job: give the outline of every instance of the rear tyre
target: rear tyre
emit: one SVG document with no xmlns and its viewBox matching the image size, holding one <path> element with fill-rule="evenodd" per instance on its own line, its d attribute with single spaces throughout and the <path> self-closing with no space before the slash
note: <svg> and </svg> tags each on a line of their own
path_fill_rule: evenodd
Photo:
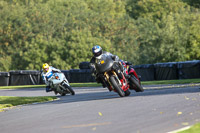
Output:
<svg viewBox="0 0 200 133">
<path fill-rule="evenodd" d="M 129 96 L 131 93 L 129 90 L 129 89 L 125 91 L 125 96 Z"/>
<path fill-rule="evenodd" d="M 121 89 L 115 76 L 111 76 L 110 79 L 110 81 L 112 85 L 116 91 L 119 95 L 120 97 L 124 97 L 125 96 L 125 92 Z"/>
<path fill-rule="evenodd" d="M 140 84 L 138 80 L 138 78 L 137 80 L 135 76 L 131 76 L 130 80 L 129 78 L 130 82 L 130 88 L 135 90 L 137 92 L 143 92 L 144 90 L 142 86 Z"/>
</svg>

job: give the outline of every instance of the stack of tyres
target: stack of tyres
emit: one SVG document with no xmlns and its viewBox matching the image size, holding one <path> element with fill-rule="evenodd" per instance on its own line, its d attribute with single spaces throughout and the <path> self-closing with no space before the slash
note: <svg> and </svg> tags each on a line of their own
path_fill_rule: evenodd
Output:
<svg viewBox="0 0 200 133">
<path fill-rule="evenodd" d="M 194 60 L 192 61 L 178 62 L 178 71 L 179 79 L 187 79 L 200 78 L 200 60 Z"/>
<path fill-rule="evenodd" d="M 141 76 L 141 81 L 151 81 L 155 80 L 155 69 L 153 64 L 146 64 L 142 65 L 136 65 L 132 67 L 135 69 L 135 70 L 137 74 Z"/>
<path fill-rule="evenodd" d="M 16 71 L 12 71 L 8 72 L 10 73 L 10 80 L 9 85 L 36 85 L 40 84 L 41 73 L 40 71 L 30 70 L 18 70 Z"/>
<path fill-rule="evenodd" d="M 0 86 L 8 86 L 9 85 L 9 81 L 10 75 L 8 72 L 0 72 Z"/>
<path fill-rule="evenodd" d="M 178 75 L 177 62 L 170 62 L 166 63 L 158 63 L 154 64 L 155 70 L 155 79 L 158 80 L 169 80 L 178 79 Z"/>
<path fill-rule="evenodd" d="M 80 83 L 91 82 L 95 82 L 96 81 L 94 77 L 92 76 L 91 71 L 90 69 L 71 69 L 70 72 L 70 83 Z"/>
</svg>

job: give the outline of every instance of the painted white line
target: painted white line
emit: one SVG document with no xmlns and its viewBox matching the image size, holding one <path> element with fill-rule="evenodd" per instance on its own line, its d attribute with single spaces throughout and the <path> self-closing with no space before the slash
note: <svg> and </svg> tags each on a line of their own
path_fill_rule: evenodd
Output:
<svg viewBox="0 0 200 133">
<path fill-rule="evenodd" d="M 38 102 L 27 104 L 21 104 L 24 105 L 29 105 L 33 104 L 33 105 L 37 104 L 46 103 L 54 101 L 60 100 L 60 98 L 58 98 L 48 101 L 42 102 Z"/>
<path fill-rule="evenodd" d="M 61 127 L 63 128 L 71 128 L 84 127 L 97 126 L 109 125 L 113 123 L 109 122 L 105 122 L 103 123 L 94 123 L 86 124 L 76 125 L 66 126 Z"/>
<path fill-rule="evenodd" d="M 189 126 L 176 130 L 169 132 L 166 133 L 175 133 L 189 129 L 191 126 Z"/>
</svg>

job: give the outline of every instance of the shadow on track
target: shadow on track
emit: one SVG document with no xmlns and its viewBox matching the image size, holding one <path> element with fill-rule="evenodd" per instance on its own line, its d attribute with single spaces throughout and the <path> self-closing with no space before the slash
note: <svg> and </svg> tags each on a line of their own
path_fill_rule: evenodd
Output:
<svg viewBox="0 0 200 133">
<path fill-rule="evenodd" d="M 143 97 L 154 96 L 163 95 L 176 94 L 193 93 L 199 93 L 200 91 L 200 89 L 197 87 L 189 87 L 187 88 L 175 88 L 153 89 L 145 89 L 144 92 L 136 92 L 133 90 L 131 90 L 131 95 L 126 97 L 121 97 L 116 93 L 114 92 L 104 91 L 106 92 L 97 92 L 85 93 L 77 94 L 74 96 L 69 95 L 63 96 L 56 96 L 61 99 L 60 100 L 52 102 L 49 103 L 51 104 L 68 103 L 77 102 L 86 101 L 103 100 L 110 100 L 118 98 L 120 99 L 124 99 L 128 100 L 129 97 Z"/>
<path fill-rule="evenodd" d="M 110 93 L 105 87 L 104 89 L 101 87 L 88 87 L 85 92 L 84 89 L 85 88 L 79 88 L 77 87 L 73 88 L 75 92 L 76 94 L 73 96 L 70 95 L 62 96 L 57 95 L 58 99 L 59 98 L 61 99 L 57 101 L 47 102 L 53 104 L 65 103 L 78 102 L 85 101 L 102 100 L 115 99 L 117 98 L 122 99 L 126 98 L 127 99 L 130 97 L 144 97 L 153 96 L 164 95 L 175 94 L 194 93 L 199 93 L 200 91 L 199 86 L 194 86 L 196 87 L 175 88 L 171 88 L 153 89 L 149 89 L 146 87 L 147 89 L 144 90 L 144 92 L 135 92 L 134 90 L 130 90 L 131 92 L 130 96 L 126 97 L 121 97 L 116 93 L 112 91 Z M 22 89 L 6 90 L 11 92 L 13 91 L 17 93 L 18 91 L 19 93 L 22 91 L 31 91 L 35 92 L 36 91 L 40 91 L 45 94 L 45 88 L 30 88 L 28 89 Z M 51 92 L 52 96 L 54 96 L 54 94 L 55 93 Z M 46 103 L 40 103 L 43 104 L 48 104 Z M 42 89 L 43 91 L 43 92 L 41 91 Z M 77 90 L 78 93 L 76 93 Z M 87 92 L 88 91 L 90 92 Z M 79 93 L 80 92 L 82 93 Z"/>
</svg>

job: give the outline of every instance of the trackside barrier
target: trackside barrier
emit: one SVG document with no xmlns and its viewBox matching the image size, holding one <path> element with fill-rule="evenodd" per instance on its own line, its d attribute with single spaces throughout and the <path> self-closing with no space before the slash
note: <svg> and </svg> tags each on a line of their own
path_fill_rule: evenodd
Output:
<svg viewBox="0 0 200 133">
<path fill-rule="evenodd" d="M 180 79 L 185 79 L 200 78 L 200 60 L 192 60 L 194 61 L 176 62 L 160 63 L 152 64 L 136 65 L 132 67 L 136 70 L 137 74 L 141 76 L 141 81 L 163 80 Z M 31 85 L 44 84 L 44 83 L 41 77 L 41 72 L 43 71 L 31 70 L 15 70 L 17 71 L 4 72 L 0 72 L 0 86 L 17 85 Z M 89 68 L 89 62 L 81 62 L 79 66 L 80 69 L 62 70 L 60 71 L 63 72 L 70 83 L 77 83 L 92 82 L 96 82 L 95 77 L 93 77 L 90 69 L 86 69 L 84 68 Z"/>
<path fill-rule="evenodd" d="M 10 73 L 6 72 L 0 72 L 0 86 L 8 86 L 9 84 Z"/>
<path fill-rule="evenodd" d="M 150 64 L 138 65 L 134 66 L 134 68 L 139 76 L 140 74 L 141 76 L 141 80 L 143 81 L 160 80 L 164 80 L 181 79 L 187 79 L 200 78 L 200 60 L 194 60 L 192 61 L 176 62 L 158 63 L 154 64 Z"/>
<path fill-rule="evenodd" d="M 158 63 L 154 64 L 155 70 L 155 80 L 169 80 L 178 79 L 179 75 L 178 77 L 178 73 L 177 64 L 179 63 L 175 62 L 169 62 L 167 63 Z"/>
<path fill-rule="evenodd" d="M 10 76 L 9 85 L 36 85 L 40 83 L 40 71 L 28 70 L 19 70 L 15 71 L 10 71 L 9 74 L 10 72 Z"/>
<path fill-rule="evenodd" d="M 178 69 L 179 79 L 189 79 L 196 78 L 200 78 L 200 60 L 194 60 L 192 61 L 178 62 Z"/>
<path fill-rule="evenodd" d="M 70 78 L 69 82 L 72 83 L 78 83 L 91 82 L 95 82 L 96 80 L 95 79 L 91 74 L 91 70 L 89 69 L 71 69 L 70 72 Z"/>
<path fill-rule="evenodd" d="M 136 65 L 133 67 L 135 70 L 137 74 L 141 76 L 141 81 L 150 81 L 155 80 L 155 69 L 153 64 L 146 64 L 144 65 Z"/>
</svg>

